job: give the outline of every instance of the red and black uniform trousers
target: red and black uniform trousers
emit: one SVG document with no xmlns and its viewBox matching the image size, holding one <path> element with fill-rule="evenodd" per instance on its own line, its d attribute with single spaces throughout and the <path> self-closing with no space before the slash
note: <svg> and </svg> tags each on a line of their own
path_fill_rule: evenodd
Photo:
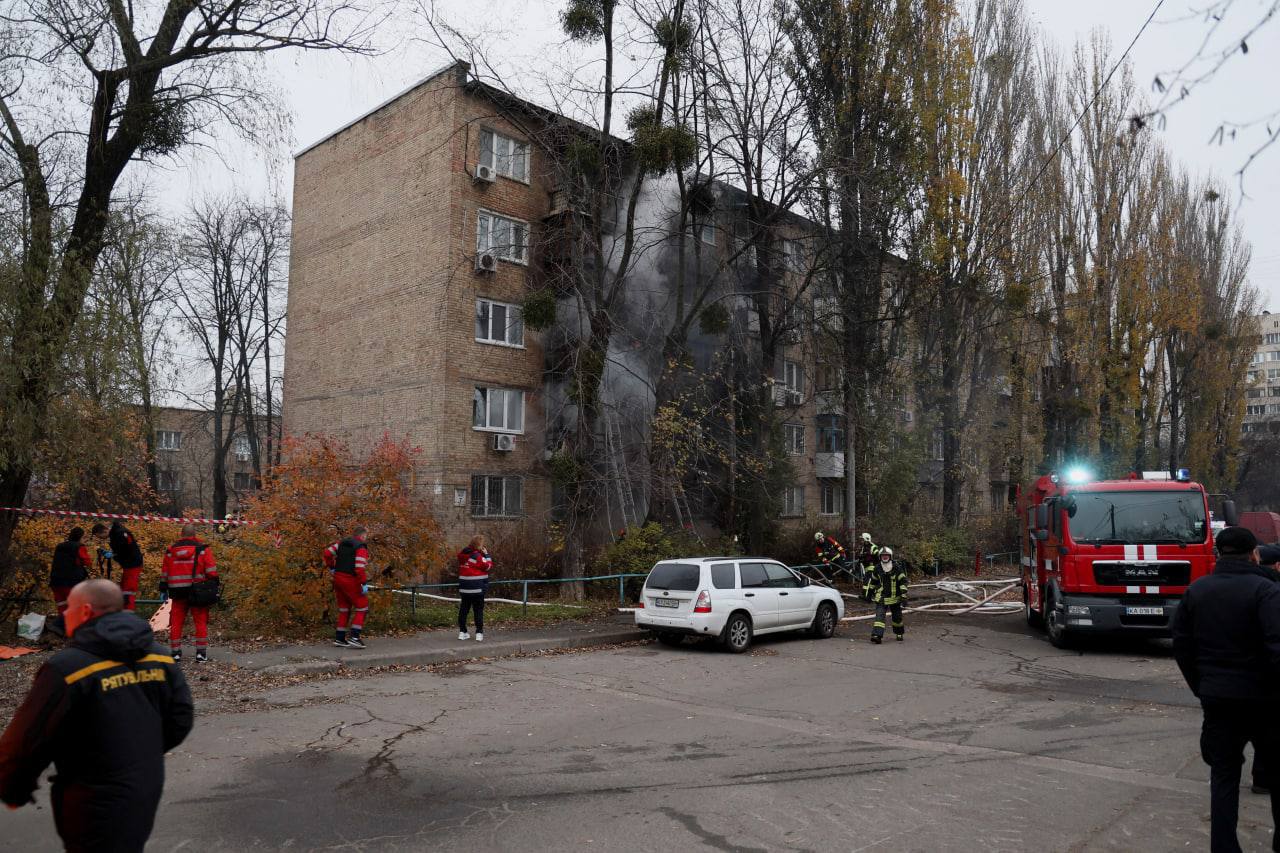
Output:
<svg viewBox="0 0 1280 853">
<path fill-rule="evenodd" d="M 193 606 L 188 600 L 193 584 L 218 577 L 213 552 L 207 544 L 193 537 L 175 542 L 166 552 L 162 570 L 171 604 L 169 633 L 171 649 L 176 652 L 181 650 L 186 616 L 191 615 L 194 628 L 196 652 L 206 652 L 208 647 L 208 606 Z"/>
<path fill-rule="evenodd" d="M 362 630 L 368 611 L 368 598 L 364 590 L 367 579 L 367 569 L 369 554 L 366 544 L 361 540 L 354 537 L 349 537 L 329 546 L 325 553 L 325 561 L 332 571 L 332 579 L 337 607 L 336 635 L 340 640 L 349 630 L 353 636 L 358 636 Z"/>
<path fill-rule="evenodd" d="M 118 521 L 114 521 L 109 531 L 108 538 L 113 557 L 121 568 L 121 577 L 120 584 L 124 597 L 125 610 L 134 610 L 143 566 L 143 555 L 139 545 L 131 532 Z"/>
<path fill-rule="evenodd" d="M 65 614 L 69 593 L 74 586 L 89 577 L 88 571 L 92 564 L 91 559 L 85 546 L 78 540 L 68 540 L 55 547 L 52 559 L 49 583 L 59 615 Z"/>
</svg>

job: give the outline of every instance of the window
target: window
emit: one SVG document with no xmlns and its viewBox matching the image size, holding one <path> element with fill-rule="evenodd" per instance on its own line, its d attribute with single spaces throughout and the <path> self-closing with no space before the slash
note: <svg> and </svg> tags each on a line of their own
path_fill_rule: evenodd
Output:
<svg viewBox="0 0 1280 853">
<path fill-rule="evenodd" d="M 237 491 L 248 491 L 253 489 L 252 474 L 247 472 L 235 472 L 233 480 L 233 488 Z"/>
<path fill-rule="evenodd" d="M 792 424 L 788 423 L 783 425 L 784 429 L 784 440 L 785 452 L 789 455 L 802 455 L 805 449 L 804 436 L 804 427 L 800 424 Z"/>
<path fill-rule="evenodd" d="M 177 451 L 181 450 L 182 442 L 182 433 L 178 431 L 157 430 L 155 434 L 156 446 L 157 450 L 173 451 Z"/>
<path fill-rule="evenodd" d="M 1261 415 L 1266 413 L 1267 407 L 1268 406 L 1260 404 L 1258 405 L 1246 405 L 1246 415 Z"/>
<path fill-rule="evenodd" d="M 1257 364 L 1262 363 L 1264 359 L 1262 353 L 1255 352 L 1253 355 L 1250 364 Z"/>
<path fill-rule="evenodd" d="M 481 147 L 480 164 L 491 166 L 497 174 L 527 183 L 529 179 L 529 143 L 519 142 L 489 129 L 482 129 L 481 134 Z"/>
<path fill-rule="evenodd" d="M 1280 368 L 1269 368 L 1267 371 L 1267 376 L 1268 380 L 1280 380 Z"/>
<path fill-rule="evenodd" d="M 518 433 L 523 433 L 523 417 L 524 395 L 523 391 L 496 388 L 476 387 L 473 400 L 473 429 Z"/>
<path fill-rule="evenodd" d="M 1261 372 L 1259 371 L 1247 371 L 1247 380 L 1252 383 L 1256 381 L 1260 378 Z"/>
<path fill-rule="evenodd" d="M 1273 386 L 1268 389 L 1269 396 L 1280 396 L 1280 387 Z"/>
<path fill-rule="evenodd" d="M 713 587 L 717 589 L 735 589 L 737 585 L 735 567 L 734 563 L 723 563 L 711 565 L 711 574 Z"/>
<path fill-rule="evenodd" d="M 1248 389 L 1246 392 L 1246 396 L 1249 398 L 1260 398 L 1265 396 L 1265 389 Z"/>
<path fill-rule="evenodd" d="M 800 584 L 794 573 L 784 566 L 776 563 L 764 564 L 769 588 L 798 588 Z"/>
<path fill-rule="evenodd" d="M 845 448 L 845 432 L 840 415 L 824 414 L 816 417 L 818 452 L 823 453 L 830 453 L 843 452 Z"/>
<path fill-rule="evenodd" d="M 716 228 L 714 220 L 706 220 L 708 221 L 695 222 L 694 226 L 698 237 L 701 243 L 712 246 L 716 245 Z"/>
<path fill-rule="evenodd" d="M 477 253 L 488 252 L 508 261 L 524 264 L 527 260 L 528 236 L 528 225 L 524 222 L 499 215 L 482 209 L 477 215 Z"/>
<path fill-rule="evenodd" d="M 783 366 L 783 383 L 787 390 L 797 395 L 803 394 L 804 389 L 804 374 L 802 365 L 796 362 L 785 360 Z"/>
<path fill-rule="evenodd" d="M 820 485 L 820 515 L 843 515 L 845 506 L 845 493 L 843 480 L 821 480 Z"/>
<path fill-rule="evenodd" d="M 160 492 L 167 493 L 176 493 L 181 491 L 181 480 L 180 476 L 177 472 L 164 470 L 159 470 L 157 473 L 157 487 Z"/>
<path fill-rule="evenodd" d="M 471 482 L 472 500 L 471 515 L 479 517 L 517 517 L 522 511 L 522 481 L 520 477 L 474 475 Z"/>
<path fill-rule="evenodd" d="M 237 460 L 242 461 L 249 461 L 251 458 L 251 446 L 248 436 L 243 434 L 238 434 L 233 437 L 232 444 L 232 449 Z"/>
<path fill-rule="evenodd" d="M 842 385 L 842 369 L 836 365 L 826 364 L 820 364 L 817 368 L 815 379 L 815 386 L 817 391 L 833 391 L 840 390 Z"/>
<path fill-rule="evenodd" d="M 793 486 L 785 489 L 783 495 L 783 503 L 782 516 L 787 517 L 803 516 L 804 508 L 804 487 L 800 486 Z"/>
<path fill-rule="evenodd" d="M 1266 353 L 1266 361 L 1280 361 L 1280 349 L 1275 351 L 1270 351 Z"/>
<path fill-rule="evenodd" d="M 1280 404 L 1275 404 L 1274 403 L 1266 405 L 1266 414 L 1280 414 Z"/>
<path fill-rule="evenodd" d="M 522 314 L 519 306 L 482 299 L 476 299 L 476 340 L 480 342 L 522 347 L 524 343 Z"/>
<path fill-rule="evenodd" d="M 799 240 L 791 239 L 783 239 L 781 242 L 781 250 L 784 268 L 789 271 L 798 272 L 803 271 L 804 265 L 803 249 Z"/>
<path fill-rule="evenodd" d="M 768 583 L 768 577 L 764 564 L 756 562 L 750 563 L 740 563 L 741 583 L 742 589 L 767 587 Z"/>
<path fill-rule="evenodd" d="M 943 433 L 942 429 L 935 429 L 932 434 L 930 450 L 931 452 L 931 459 L 938 461 L 944 460 Z"/>
<path fill-rule="evenodd" d="M 1264 344 L 1269 345 L 1280 344 L 1280 333 L 1267 333 L 1264 338 Z"/>
</svg>

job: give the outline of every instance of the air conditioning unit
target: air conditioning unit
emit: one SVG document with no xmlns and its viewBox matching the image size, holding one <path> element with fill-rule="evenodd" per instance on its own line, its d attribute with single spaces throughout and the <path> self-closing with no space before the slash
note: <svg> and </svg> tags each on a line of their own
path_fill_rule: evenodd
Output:
<svg viewBox="0 0 1280 853">
<path fill-rule="evenodd" d="M 785 396 L 786 404 L 789 406 L 799 406 L 802 402 L 802 394 L 798 391 L 787 389 Z"/>
<path fill-rule="evenodd" d="M 495 253 L 489 252 L 481 252 L 477 254 L 475 266 L 476 270 L 480 272 L 496 272 L 498 265 L 498 259 Z"/>
<path fill-rule="evenodd" d="M 515 450 L 516 440 L 515 435 L 499 433 L 494 435 L 493 442 L 493 449 L 496 451 L 509 452 Z"/>
<path fill-rule="evenodd" d="M 483 164 L 478 164 L 475 169 L 474 180 L 477 183 L 485 182 L 486 183 L 493 183 L 495 180 L 495 173 L 493 167 Z"/>
</svg>

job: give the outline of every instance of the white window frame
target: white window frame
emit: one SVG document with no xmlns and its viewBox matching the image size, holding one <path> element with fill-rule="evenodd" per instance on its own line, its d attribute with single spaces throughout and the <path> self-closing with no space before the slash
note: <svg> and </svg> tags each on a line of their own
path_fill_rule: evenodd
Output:
<svg viewBox="0 0 1280 853">
<path fill-rule="evenodd" d="M 783 492 L 783 503 L 781 517 L 790 518 L 804 516 L 804 486 L 787 486 Z"/>
<path fill-rule="evenodd" d="M 1261 415 L 1266 414 L 1267 404 L 1250 404 L 1246 406 L 1246 415 Z"/>
<path fill-rule="evenodd" d="M 1270 351 L 1266 353 L 1266 361 L 1280 361 L 1280 350 L 1276 350 L 1274 351 Z"/>
<path fill-rule="evenodd" d="M 182 450 L 182 432 L 171 430 L 158 430 L 155 431 L 155 445 L 157 450 L 176 452 Z"/>
<path fill-rule="evenodd" d="M 473 396 L 473 430 L 478 431 L 522 435 L 524 431 L 524 416 L 525 394 L 523 390 L 489 386 L 475 386 Z M 511 410 L 509 399 L 511 395 L 518 395 L 518 425 L 513 427 L 509 423 Z M 500 397 L 502 401 L 498 409 L 502 414 L 500 425 L 495 425 L 492 418 L 495 410 L 495 403 Z M 482 408 L 485 414 L 481 417 Z"/>
<path fill-rule="evenodd" d="M 523 516 L 523 480 L 520 476 L 477 474 L 471 478 L 471 491 L 470 514 L 477 518 L 517 518 Z M 498 484 L 502 490 L 501 506 L 496 511 L 490 511 L 489 494 L 494 484 Z M 513 490 L 515 494 L 515 507 L 508 506 Z"/>
<path fill-rule="evenodd" d="M 782 383 L 787 390 L 796 394 L 803 396 L 804 392 L 804 368 L 802 364 L 785 358 L 783 364 L 783 370 Z"/>
<path fill-rule="evenodd" d="M 488 166 L 497 174 L 512 180 L 528 185 L 530 181 L 531 156 L 529 143 L 520 141 L 490 128 L 481 128 L 479 164 Z M 523 174 L 517 174 L 513 167 L 515 163 L 520 163 Z"/>
<path fill-rule="evenodd" d="M 489 299 L 476 298 L 476 335 L 475 339 L 478 343 L 524 349 L 524 330 L 521 306 Z M 494 306 L 504 309 L 507 319 L 503 338 L 494 337 Z M 482 336 L 482 323 L 484 327 Z"/>
<path fill-rule="evenodd" d="M 1270 403 L 1266 405 L 1266 414 L 1280 414 L 1280 404 Z"/>
<path fill-rule="evenodd" d="M 803 424 L 791 423 L 784 423 L 784 446 L 786 454 L 790 456 L 802 456 L 805 452 L 805 429 Z"/>
<path fill-rule="evenodd" d="M 715 246 L 717 242 L 716 237 L 716 225 L 713 217 L 703 220 L 695 220 L 695 229 L 697 238 L 703 245 Z"/>
<path fill-rule="evenodd" d="M 1269 368 L 1267 371 L 1267 378 L 1269 381 L 1274 380 L 1280 380 L 1280 368 Z"/>
<path fill-rule="evenodd" d="M 1251 360 L 1250 364 L 1260 364 L 1264 362 L 1264 354 L 1260 352 L 1255 352 Z"/>
<path fill-rule="evenodd" d="M 1266 333 L 1264 337 L 1264 344 L 1269 345 L 1280 344 L 1280 333 Z"/>
<path fill-rule="evenodd" d="M 237 433 L 232 440 L 232 451 L 238 461 L 249 461 L 252 456 L 251 444 L 247 435 L 243 433 Z"/>
<path fill-rule="evenodd" d="M 824 479 L 819 481 L 820 489 L 820 501 L 819 514 L 827 516 L 839 516 L 844 514 L 845 493 L 843 481 L 831 479 Z"/>
<path fill-rule="evenodd" d="M 502 260 L 522 265 L 528 265 L 529 230 L 530 223 L 483 208 L 478 210 L 476 220 L 476 253 L 491 253 Z M 511 241 L 502 245 L 495 245 L 495 226 L 504 222 L 508 228 L 519 227 L 522 232 L 518 242 Z"/>
<path fill-rule="evenodd" d="M 800 240 L 792 238 L 782 238 L 782 247 L 783 265 L 785 270 L 798 273 L 804 271 L 804 256 L 803 247 Z"/>
</svg>

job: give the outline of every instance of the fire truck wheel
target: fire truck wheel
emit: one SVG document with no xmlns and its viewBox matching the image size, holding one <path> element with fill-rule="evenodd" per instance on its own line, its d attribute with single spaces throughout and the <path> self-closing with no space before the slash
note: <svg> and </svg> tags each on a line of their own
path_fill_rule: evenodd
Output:
<svg viewBox="0 0 1280 853">
<path fill-rule="evenodd" d="M 1067 649 L 1071 647 L 1071 638 L 1065 626 L 1065 610 L 1058 607 L 1056 594 L 1051 594 L 1046 601 L 1045 608 L 1045 618 L 1048 637 L 1053 646 L 1060 649 Z"/>
<path fill-rule="evenodd" d="M 1040 629 L 1044 627 L 1043 620 L 1040 613 L 1031 607 L 1029 599 L 1029 592 L 1024 584 L 1023 591 L 1023 595 L 1024 613 L 1027 624 L 1034 629 Z"/>
</svg>

